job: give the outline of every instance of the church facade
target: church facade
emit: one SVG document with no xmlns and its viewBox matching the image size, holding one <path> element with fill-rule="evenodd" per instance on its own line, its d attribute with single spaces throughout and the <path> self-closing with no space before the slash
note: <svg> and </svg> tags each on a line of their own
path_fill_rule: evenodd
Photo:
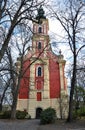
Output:
<svg viewBox="0 0 85 130">
<path fill-rule="evenodd" d="M 38 9 L 38 14 L 36 18 L 39 22 L 33 22 L 33 32 L 32 43 L 32 47 L 25 56 L 24 59 L 23 65 L 23 69 L 26 70 L 26 71 L 22 79 L 21 80 L 19 93 L 18 97 L 17 110 L 25 110 L 30 114 L 31 118 L 39 118 L 41 111 L 49 107 L 51 107 L 55 109 L 56 110 L 56 114 L 58 118 L 65 118 L 67 117 L 68 105 L 68 99 L 67 86 L 66 79 L 64 73 L 64 69 L 66 61 L 65 61 L 63 56 L 61 53 L 58 55 L 54 54 L 50 46 L 50 39 L 48 34 L 49 28 L 49 23 L 48 19 L 44 16 L 44 12 L 41 6 L 39 10 Z M 42 13 L 39 12 L 41 11 Z"/>
</svg>

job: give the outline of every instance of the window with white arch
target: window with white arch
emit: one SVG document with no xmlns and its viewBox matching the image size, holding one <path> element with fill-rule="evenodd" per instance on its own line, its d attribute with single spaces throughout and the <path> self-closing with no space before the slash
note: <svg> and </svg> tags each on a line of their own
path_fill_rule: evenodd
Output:
<svg viewBox="0 0 85 130">
<path fill-rule="evenodd" d="M 42 71 L 42 67 L 40 66 L 38 66 L 36 70 L 36 75 L 37 77 L 41 77 L 43 75 Z"/>
<path fill-rule="evenodd" d="M 42 33 L 42 27 L 40 25 L 38 28 L 38 33 Z"/>
</svg>

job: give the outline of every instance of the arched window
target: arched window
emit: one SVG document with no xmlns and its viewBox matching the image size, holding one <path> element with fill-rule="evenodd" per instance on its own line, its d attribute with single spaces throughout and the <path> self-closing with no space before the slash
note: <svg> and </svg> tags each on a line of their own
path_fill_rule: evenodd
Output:
<svg viewBox="0 0 85 130">
<path fill-rule="evenodd" d="M 43 75 L 43 70 L 42 66 L 38 65 L 36 68 L 36 77 L 42 77 Z"/>
<path fill-rule="evenodd" d="M 41 49 L 41 42 L 39 42 L 38 45 L 38 49 Z"/>
<path fill-rule="evenodd" d="M 41 76 L 42 75 L 42 71 L 41 67 L 38 67 L 38 76 Z"/>
<path fill-rule="evenodd" d="M 39 27 L 38 29 L 38 33 L 42 33 L 42 27 Z"/>
</svg>

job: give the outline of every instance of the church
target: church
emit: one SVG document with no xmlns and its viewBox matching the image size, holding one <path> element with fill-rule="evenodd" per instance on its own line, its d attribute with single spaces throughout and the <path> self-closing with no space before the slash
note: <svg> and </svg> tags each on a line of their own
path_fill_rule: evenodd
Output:
<svg viewBox="0 0 85 130">
<path fill-rule="evenodd" d="M 45 15 L 45 14 L 43 9 L 41 5 L 39 9 L 38 8 L 38 13 L 35 19 L 35 21 L 33 21 L 33 28 L 32 45 L 31 49 L 29 49 L 27 54 L 24 56 L 23 69 L 24 71 L 25 69 L 25 73 L 22 79 L 21 80 L 19 93 L 18 97 L 17 110 L 26 110 L 32 118 L 37 118 L 37 120 L 40 116 L 41 111 L 49 107 L 53 108 L 56 110 L 56 114 L 57 118 L 66 118 L 68 113 L 68 98 L 67 85 L 67 81 L 64 72 L 65 65 L 66 61 L 64 60 L 64 56 L 63 56 L 60 51 L 59 55 L 54 54 L 51 47 L 50 42 L 50 38 L 48 34 L 49 28 L 49 22 Z"/>
</svg>

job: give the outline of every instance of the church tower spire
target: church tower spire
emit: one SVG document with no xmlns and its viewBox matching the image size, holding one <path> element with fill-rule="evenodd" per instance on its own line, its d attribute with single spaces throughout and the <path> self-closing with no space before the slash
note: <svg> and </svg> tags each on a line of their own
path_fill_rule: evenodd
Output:
<svg viewBox="0 0 85 130">
<path fill-rule="evenodd" d="M 39 24 L 42 22 L 39 20 L 44 19 L 46 19 L 45 13 L 42 7 L 42 4 L 38 10 L 38 13 L 36 17 L 36 21 L 37 19 Z"/>
</svg>

